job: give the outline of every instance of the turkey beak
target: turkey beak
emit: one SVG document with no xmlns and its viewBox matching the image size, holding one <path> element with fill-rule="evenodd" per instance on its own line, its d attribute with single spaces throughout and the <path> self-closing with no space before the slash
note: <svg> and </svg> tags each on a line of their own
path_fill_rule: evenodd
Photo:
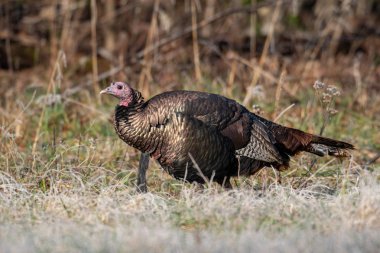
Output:
<svg viewBox="0 0 380 253">
<path fill-rule="evenodd" d="M 110 88 L 111 87 L 107 87 L 107 88 L 102 90 L 101 92 L 100 90 L 100 95 L 103 94 L 112 94 L 112 92 Z"/>
</svg>

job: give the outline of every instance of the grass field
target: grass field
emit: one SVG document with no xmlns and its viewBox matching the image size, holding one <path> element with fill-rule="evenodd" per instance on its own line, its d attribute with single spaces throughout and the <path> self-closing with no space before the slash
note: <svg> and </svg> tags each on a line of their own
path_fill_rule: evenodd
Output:
<svg viewBox="0 0 380 253">
<path fill-rule="evenodd" d="M 62 190 L 55 189 L 45 193 L 31 193 L 21 186 L 9 182 L 1 200 L 1 252 L 134 252 L 138 251 L 149 252 L 264 252 L 272 251 L 281 252 L 377 252 L 379 245 L 380 186 L 371 175 L 363 175 L 358 185 L 344 191 L 332 194 L 328 188 L 317 184 L 297 190 L 287 186 L 271 185 L 264 191 L 245 188 L 226 192 L 213 189 L 199 190 L 185 185 L 178 194 L 169 194 L 165 192 L 154 192 L 146 194 L 135 194 L 130 188 L 123 185 L 103 186 L 97 194 L 92 190 L 93 184 Z"/>
<path fill-rule="evenodd" d="M 286 8 L 271 5 L 265 14 L 227 16 L 199 30 L 199 42 L 193 28 L 185 37 L 144 54 L 142 50 L 171 37 L 178 29 L 185 31 L 203 20 L 203 14 L 213 8 L 213 15 L 236 5 L 246 6 L 236 0 L 230 5 L 209 5 L 199 1 L 186 1 L 185 7 L 161 2 L 161 9 L 157 13 L 143 4 L 139 10 L 137 3 L 121 3 L 116 7 L 98 3 L 98 20 L 94 19 L 93 1 L 64 2 L 60 16 L 55 21 L 51 19 L 52 3 L 41 0 L 41 11 L 35 14 L 34 1 L 26 1 L 24 9 L 31 8 L 18 23 L 5 22 L 9 32 L 15 27 L 25 33 L 0 33 L 0 56 L 6 55 L 0 61 L 0 252 L 377 252 L 380 247 L 380 96 L 380 40 L 371 32 L 352 43 L 348 52 L 340 51 L 340 37 L 344 37 L 351 16 L 329 16 L 329 24 L 345 24 L 320 31 L 308 23 L 301 24 L 301 16 L 291 16 Z M 140 153 L 123 143 L 114 133 L 112 117 L 116 99 L 99 97 L 98 90 L 114 80 L 128 81 L 148 98 L 163 91 L 179 89 L 201 90 L 221 94 L 237 100 L 251 110 L 287 126 L 349 142 L 356 146 L 352 156 L 342 160 L 330 157 L 319 158 L 310 154 L 300 154 L 293 159 L 288 170 L 281 172 L 281 185 L 270 167 L 249 178 L 242 177 L 232 180 L 234 189 L 227 191 L 215 184 L 205 187 L 176 180 L 168 176 L 152 159 L 148 175 L 148 194 L 136 194 L 136 173 Z M 267 22 L 278 29 L 263 35 L 262 47 L 255 56 L 236 48 L 239 32 L 250 28 L 256 17 L 258 29 Z M 295 37 L 295 53 L 290 56 L 279 52 L 286 41 L 280 41 L 286 32 L 280 28 L 285 25 Z M 215 53 L 209 46 L 217 36 L 224 36 L 230 34 L 225 40 L 233 46 L 228 50 Z M 365 24 L 376 24 L 369 11 Z M 0 5 L 0 25 L 7 19 L 3 12 Z M 54 35 L 45 41 L 44 28 Z M 16 1 L 7 8 L 11 13 L 18 5 Z M 314 84 L 318 79 L 325 83 L 324 89 Z M 360 20 L 359 9 L 350 14 Z M 119 43 L 112 46 L 106 38 L 112 38 Z M 187 22 L 178 21 L 180 10 Z M 164 29 L 167 23 L 171 23 L 174 31 Z M 197 3 L 204 7 L 194 15 Z M 283 18 L 283 22 L 277 22 L 276 14 Z M 371 1 L 359 1 L 364 7 Z M 324 16 L 311 23 L 316 25 Z M 359 28 L 353 25 L 352 34 Z M 140 58 L 131 57 L 141 54 Z"/>
<path fill-rule="evenodd" d="M 139 153 L 126 145 L 117 138 L 108 119 L 113 110 L 112 106 L 80 104 L 81 108 L 89 107 L 95 116 L 86 124 L 79 126 L 78 119 L 70 119 L 66 108 L 70 108 L 70 104 L 58 104 L 41 111 L 33 97 L 25 95 L 25 104 L 14 107 L 15 121 L 8 121 L 3 126 L 0 162 L 2 170 L 0 174 L 0 252 L 7 252 L 147 252 L 266 252 L 270 251 L 291 252 L 376 252 L 380 245 L 380 171 L 378 162 L 366 165 L 372 155 L 370 147 L 378 147 L 379 132 L 377 123 L 372 122 L 359 113 L 342 111 L 326 127 L 326 135 L 351 141 L 357 148 L 352 157 L 341 161 L 334 158 L 319 158 L 310 170 L 315 156 L 304 154 L 297 156 L 292 162 L 289 170 L 282 172 L 282 184 L 278 184 L 271 169 L 265 169 L 253 177 L 235 179 L 234 190 L 226 191 L 213 184 L 209 189 L 180 182 L 169 177 L 153 161 L 148 175 L 149 194 L 139 194 L 135 192 L 136 169 L 138 165 Z M 34 151 L 32 137 L 20 141 L 15 135 L 18 127 L 30 134 L 37 130 L 40 120 L 40 137 Z M 309 129 L 321 125 L 321 116 L 314 116 L 302 128 Z M 324 112 L 315 99 L 317 115 Z M 294 121 L 297 127 L 302 127 L 297 119 L 282 116 Z M 29 108 L 26 101 L 31 101 Z M 301 104 L 298 109 L 303 110 Z"/>
</svg>

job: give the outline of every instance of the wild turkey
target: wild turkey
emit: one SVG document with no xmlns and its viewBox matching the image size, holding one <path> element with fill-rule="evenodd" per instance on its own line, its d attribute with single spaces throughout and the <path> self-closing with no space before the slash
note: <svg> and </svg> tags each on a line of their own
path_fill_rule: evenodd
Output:
<svg viewBox="0 0 380 253">
<path fill-rule="evenodd" d="M 355 148 L 351 144 L 307 133 L 296 129 L 285 127 L 265 119 L 251 112 L 235 101 L 219 95 L 194 91 L 173 91 L 160 94 L 145 102 L 141 93 L 122 82 L 114 82 L 100 93 L 113 95 L 121 100 L 116 107 L 114 124 L 117 134 L 126 143 L 157 160 L 164 170 L 176 178 L 192 182 L 205 183 L 206 180 L 213 180 L 226 187 L 230 187 L 229 177 L 241 175 L 252 175 L 265 166 L 271 166 L 277 169 L 288 168 L 290 157 L 301 151 L 309 152 L 320 156 L 329 155 L 340 157 L 349 156 L 349 150 Z M 141 172 L 140 181 L 145 186 L 145 171 L 147 167 L 147 158 L 141 157 L 145 165 L 139 167 Z"/>
</svg>

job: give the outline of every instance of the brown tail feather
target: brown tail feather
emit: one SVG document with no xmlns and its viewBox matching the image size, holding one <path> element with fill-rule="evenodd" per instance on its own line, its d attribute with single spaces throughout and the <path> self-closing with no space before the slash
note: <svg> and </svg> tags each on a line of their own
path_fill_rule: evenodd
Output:
<svg viewBox="0 0 380 253">
<path fill-rule="evenodd" d="M 291 156 L 299 152 L 304 151 L 312 153 L 320 156 L 329 155 L 340 157 L 346 157 L 350 155 L 349 149 L 350 150 L 354 149 L 354 146 L 348 143 L 328 138 L 306 133 L 300 130 L 286 127 L 267 121 L 266 124 L 271 131 L 277 143 L 277 145 L 282 151 Z"/>
<path fill-rule="evenodd" d="M 321 156 L 328 155 L 339 157 L 345 157 L 350 156 L 350 150 L 354 149 L 354 146 L 348 143 L 327 138 L 319 136 L 313 135 L 313 137 L 312 141 L 305 149 L 305 151 Z"/>
<path fill-rule="evenodd" d="M 353 145 L 342 141 L 338 141 L 330 138 L 314 135 L 311 136 L 313 136 L 312 143 L 318 144 L 322 144 L 328 146 L 344 149 L 354 149 L 354 147 Z"/>
</svg>

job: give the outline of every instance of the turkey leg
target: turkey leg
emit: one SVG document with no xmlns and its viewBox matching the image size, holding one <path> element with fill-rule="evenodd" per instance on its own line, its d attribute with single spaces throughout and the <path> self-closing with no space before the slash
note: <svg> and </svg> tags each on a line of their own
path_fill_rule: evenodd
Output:
<svg viewBox="0 0 380 253">
<path fill-rule="evenodd" d="M 149 166 L 149 154 L 147 153 L 141 153 L 138 171 L 137 180 L 137 192 L 143 193 L 147 192 L 146 177 L 146 172 Z"/>
</svg>

